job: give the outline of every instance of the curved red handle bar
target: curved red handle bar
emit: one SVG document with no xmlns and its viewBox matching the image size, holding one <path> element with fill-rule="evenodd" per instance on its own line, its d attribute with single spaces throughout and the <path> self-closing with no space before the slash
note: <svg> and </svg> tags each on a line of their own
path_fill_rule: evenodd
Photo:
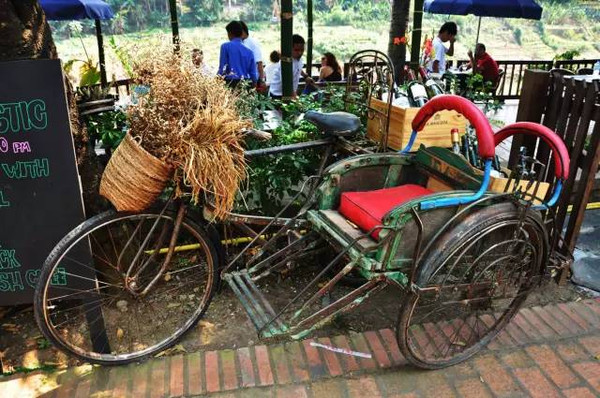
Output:
<svg viewBox="0 0 600 398">
<path fill-rule="evenodd" d="M 568 151 L 562 139 L 552 130 L 540 124 L 529 122 L 518 122 L 507 126 L 497 132 L 494 136 L 494 141 L 496 146 L 501 142 L 510 136 L 517 134 L 534 135 L 544 140 L 551 148 L 553 152 L 553 156 L 555 167 L 555 174 L 557 178 L 566 180 L 568 178 L 570 165 L 570 159 Z"/>
<path fill-rule="evenodd" d="M 423 129 L 428 120 L 436 113 L 443 110 L 453 110 L 461 114 L 467 118 L 476 131 L 480 157 L 484 159 L 493 158 L 495 154 L 494 136 L 493 131 L 487 119 L 480 109 L 475 106 L 472 102 L 462 97 L 454 95 L 439 95 L 428 101 L 419 111 L 413 120 L 412 124 L 413 130 L 417 132 Z"/>
</svg>

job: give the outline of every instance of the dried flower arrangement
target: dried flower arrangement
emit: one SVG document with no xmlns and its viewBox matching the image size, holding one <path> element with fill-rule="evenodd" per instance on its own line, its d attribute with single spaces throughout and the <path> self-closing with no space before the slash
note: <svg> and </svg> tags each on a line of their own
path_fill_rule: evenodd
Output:
<svg viewBox="0 0 600 398">
<path fill-rule="evenodd" d="M 244 150 L 241 144 L 242 130 L 251 127 L 251 122 L 240 117 L 236 107 L 237 94 L 227 87 L 221 78 L 202 75 L 193 65 L 190 59 L 173 53 L 169 50 L 154 48 L 152 52 L 137 55 L 133 67 L 137 82 L 150 88 L 147 94 L 140 96 L 138 103 L 128 106 L 127 115 L 130 128 L 129 134 L 148 152 L 176 170 L 174 179 L 178 184 L 177 194 L 181 195 L 184 190 L 181 184 L 191 189 L 192 199 L 196 202 L 202 193 L 212 194 L 217 216 L 223 216 L 233 205 L 240 181 L 245 178 Z"/>
</svg>

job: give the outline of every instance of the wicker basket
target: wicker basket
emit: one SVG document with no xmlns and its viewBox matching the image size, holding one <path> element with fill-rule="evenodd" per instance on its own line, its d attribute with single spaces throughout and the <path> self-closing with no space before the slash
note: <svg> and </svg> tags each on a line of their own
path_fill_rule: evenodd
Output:
<svg viewBox="0 0 600 398">
<path fill-rule="evenodd" d="M 173 173 L 173 168 L 163 161 L 155 157 L 142 148 L 131 135 L 127 134 L 112 156 L 103 174 L 100 185 L 100 194 L 109 200 L 118 211 L 141 211 L 149 207 L 162 192 Z"/>
</svg>

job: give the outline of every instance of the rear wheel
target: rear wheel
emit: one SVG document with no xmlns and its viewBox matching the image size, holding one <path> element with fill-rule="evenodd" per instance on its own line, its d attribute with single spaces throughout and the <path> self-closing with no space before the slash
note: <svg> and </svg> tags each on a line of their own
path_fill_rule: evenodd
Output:
<svg viewBox="0 0 600 398">
<path fill-rule="evenodd" d="M 443 235 L 423 262 L 417 273 L 415 281 L 420 291 L 408 293 L 401 309 L 397 329 L 397 335 L 400 348 L 409 362 L 421 368 L 438 369 L 466 360 L 488 344 L 490 340 L 500 332 L 515 314 L 539 279 L 547 257 L 548 247 L 547 237 L 538 214 L 530 212 L 520 221 L 518 207 L 511 203 L 504 203 L 484 208 L 468 216 L 458 225 Z"/>
<path fill-rule="evenodd" d="M 35 294 L 35 314 L 38 325 L 46 337 L 61 349 L 86 361 L 103 364 L 121 364 L 138 360 L 163 350 L 173 344 L 187 331 L 192 328 L 208 307 L 215 289 L 217 257 L 214 247 L 203 228 L 188 218 L 184 218 L 175 241 L 175 251 L 164 272 L 159 272 L 166 256 L 174 225 L 175 215 L 169 212 L 162 213 L 149 211 L 137 214 L 108 212 L 88 220 L 76 228 L 59 243 L 48 257 L 42 269 Z"/>
</svg>

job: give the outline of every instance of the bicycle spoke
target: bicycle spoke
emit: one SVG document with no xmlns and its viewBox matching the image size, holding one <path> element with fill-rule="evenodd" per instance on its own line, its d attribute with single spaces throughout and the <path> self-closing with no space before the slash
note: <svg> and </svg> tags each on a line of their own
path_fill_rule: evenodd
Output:
<svg viewBox="0 0 600 398">
<path fill-rule="evenodd" d="M 107 214 L 105 219 L 94 219 L 84 230 L 88 231 L 63 244 L 62 251 L 57 251 L 53 260 L 49 259 L 52 271 L 45 273 L 44 304 L 39 308 L 44 312 L 42 330 L 46 334 L 49 330 L 62 349 L 81 356 L 92 362 L 109 363 L 129 362 L 143 356 L 157 352 L 165 348 L 190 327 L 210 302 L 215 272 L 210 243 L 201 230 L 196 229 L 184 220 L 174 246 L 193 244 L 205 249 L 191 253 L 186 251 L 175 252 L 167 267 L 167 271 L 143 297 L 135 292 L 141 292 L 144 285 L 155 278 L 161 264 L 141 250 L 144 242 L 156 250 L 161 249 L 160 232 L 164 230 L 163 226 L 174 222 L 169 217 L 156 214 L 140 215 Z M 124 264 L 130 264 L 134 255 L 139 256 L 139 264 L 147 264 L 140 277 L 127 280 L 128 287 L 124 286 L 125 279 L 116 263 L 117 259 Z M 51 277 L 57 274 L 57 267 L 61 267 L 60 274 L 67 277 L 68 286 L 51 285 Z M 82 241 L 87 241 L 92 249 L 85 258 L 77 252 Z M 106 333 L 100 333 L 103 324 Z"/>
</svg>

